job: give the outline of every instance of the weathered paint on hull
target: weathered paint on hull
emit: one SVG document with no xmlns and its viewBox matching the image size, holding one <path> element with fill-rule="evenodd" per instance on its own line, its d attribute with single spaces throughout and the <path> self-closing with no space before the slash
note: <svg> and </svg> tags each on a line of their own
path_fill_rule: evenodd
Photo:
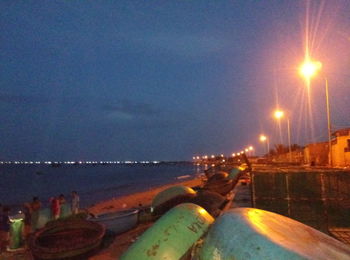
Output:
<svg viewBox="0 0 350 260">
<path fill-rule="evenodd" d="M 238 260 L 255 259 L 253 260 L 264 259 L 268 260 L 277 259 L 350 259 L 350 248 L 344 244 L 310 227 L 289 218 L 270 212 L 262 210 L 249 208 L 236 208 L 225 213 L 217 219 L 210 229 L 204 240 L 203 246 L 199 249 L 195 259 L 200 260 L 224 260 L 233 259 Z"/>
<path fill-rule="evenodd" d="M 210 225 L 214 220 L 212 216 L 199 206 L 191 203 L 184 203 L 173 208 L 164 215 L 151 227 L 122 255 L 121 260 L 177 260 L 181 258 L 202 235 L 206 232 Z"/>
</svg>

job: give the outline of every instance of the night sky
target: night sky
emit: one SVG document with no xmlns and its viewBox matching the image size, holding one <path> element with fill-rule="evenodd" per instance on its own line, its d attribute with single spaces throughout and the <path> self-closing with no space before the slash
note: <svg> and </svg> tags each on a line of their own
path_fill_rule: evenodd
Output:
<svg viewBox="0 0 350 260">
<path fill-rule="evenodd" d="M 327 129 L 324 78 L 328 78 L 333 130 L 350 126 L 350 0 L 316 1 L 254 1 L 250 0 L 230 1 L 40 1 L 24 1 L 2 0 L 0 4 L 0 159 L 5 160 L 191 160 L 194 155 L 216 154 L 237 152 L 249 145 L 254 145 L 257 155 L 265 150 L 258 138 L 261 133 L 268 135 L 271 143 L 287 143 L 286 122 L 281 120 L 281 135 L 276 121 L 271 112 L 278 106 L 287 112 L 291 122 L 292 143 L 306 144 L 312 141 L 327 141 Z M 308 115 L 305 85 L 297 70 L 305 55 L 306 37 L 312 58 L 323 62 L 322 72 L 312 80 L 311 97 L 312 120 Z"/>
</svg>

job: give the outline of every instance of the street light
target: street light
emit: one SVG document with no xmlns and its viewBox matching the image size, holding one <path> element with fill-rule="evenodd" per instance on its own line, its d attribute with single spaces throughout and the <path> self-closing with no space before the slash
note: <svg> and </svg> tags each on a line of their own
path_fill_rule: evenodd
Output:
<svg viewBox="0 0 350 260">
<path fill-rule="evenodd" d="M 311 61 L 308 57 L 300 67 L 299 70 L 300 73 L 307 81 L 309 83 L 311 78 L 322 68 L 322 63 L 318 61 Z M 326 77 L 324 78 L 325 82 L 326 100 L 327 117 L 328 129 L 328 135 L 329 155 L 329 163 L 331 167 L 332 165 L 332 157 L 331 136 L 331 126 L 329 98 L 328 83 L 328 81 Z"/>
<path fill-rule="evenodd" d="M 290 162 L 292 161 L 291 144 L 291 139 L 290 128 L 290 124 L 289 117 L 287 117 L 287 123 L 288 139 L 289 156 L 289 160 Z M 274 111 L 274 117 L 278 120 L 279 120 L 284 117 L 284 112 L 278 109 Z"/>
<path fill-rule="evenodd" d="M 321 69 L 322 65 L 322 63 L 318 61 L 312 61 L 308 59 L 307 58 L 301 66 L 300 65 L 299 71 L 302 76 L 307 80 L 309 81 L 317 72 L 317 71 Z"/>
<path fill-rule="evenodd" d="M 283 117 L 284 116 L 284 112 L 280 110 L 276 109 L 278 110 L 275 110 L 274 115 L 275 118 L 279 119 Z"/>
<path fill-rule="evenodd" d="M 269 152 L 269 141 L 267 137 L 268 136 L 266 136 L 262 134 L 261 134 L 259 139 L 260 139 L 261 142 L 266 142 L 267 146 L 267 156 Z"/>
<path fill-rule="evenodd" d="M 250 152 L 250 156 L 254 156 L 254 150 L 253 146 L 249 146 L 248 148 Z"/>
</svg>

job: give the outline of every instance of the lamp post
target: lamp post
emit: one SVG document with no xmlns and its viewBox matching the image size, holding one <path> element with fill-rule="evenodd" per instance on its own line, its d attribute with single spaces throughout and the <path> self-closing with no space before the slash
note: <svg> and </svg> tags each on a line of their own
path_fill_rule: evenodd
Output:
<svg viewBox="0 0 350 260">
<path fill-rule="evenodd" d="M 260 134 L 260 138 L 259 138 L 261 142 L 266 142 L 267 148 L 267 156 L 268 156 L 270 148 L 269 150 L 269 141 L 267 137 L 268 136 L 266 136 L 262 134 L 261 136 Z"/>
<path fill-rule="evenodd" d="M 250 152 L 250 156 L 254 156 L 254 147 L 253 146 L 249 146 L 248 148 Z"/>
<path fill-rule="evenodd" d="M 300 67 L 299 71 L 300 73 L 307 81 L 309 83 L 311 78 L 317 73 L 317 71 L 321 69 L 322 65 L 322 63 L 318 61 L 311 61 L 308 57 Z M 326 102 L 327 117 L 328 135 L 329 156 L 329 164 L 332 168 L 333 162 L 332 157 L 331 136 L 331 128 L 330 109 L 329 100 L 328 81 L 326 77 L 324 78 L 325 82 Z"/>
<path fill-rule="evenodd" d="M 292 162 L 291 144 L 291 139 L 290 128 L 290 124 L 289 117 L 287 117 L 287 125 L 288 141 L 289 157 L 289 161 Z M 274 117 L 278 120 L 279 120 L 284 117 L 284 112 L 278 109 L 274 111 Z"/>
</svg>

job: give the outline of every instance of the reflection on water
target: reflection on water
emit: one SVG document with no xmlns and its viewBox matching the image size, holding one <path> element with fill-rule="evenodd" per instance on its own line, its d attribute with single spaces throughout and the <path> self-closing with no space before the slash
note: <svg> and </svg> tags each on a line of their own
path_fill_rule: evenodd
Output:
<svg viewBox="0 0 350 260">
<path fill-rule="evenodd" d="M 253 197 L 254 207 L 278 213 L 292 218 L 326 233 L 329 227 L 350 227 L 350 176 L 349 172 L 324 173 L 314 172 L 285 173 L 281 172 L 270 173 L 264 172 L 254 172 L 252 176 L 253 180 Z"/>
</svg>

